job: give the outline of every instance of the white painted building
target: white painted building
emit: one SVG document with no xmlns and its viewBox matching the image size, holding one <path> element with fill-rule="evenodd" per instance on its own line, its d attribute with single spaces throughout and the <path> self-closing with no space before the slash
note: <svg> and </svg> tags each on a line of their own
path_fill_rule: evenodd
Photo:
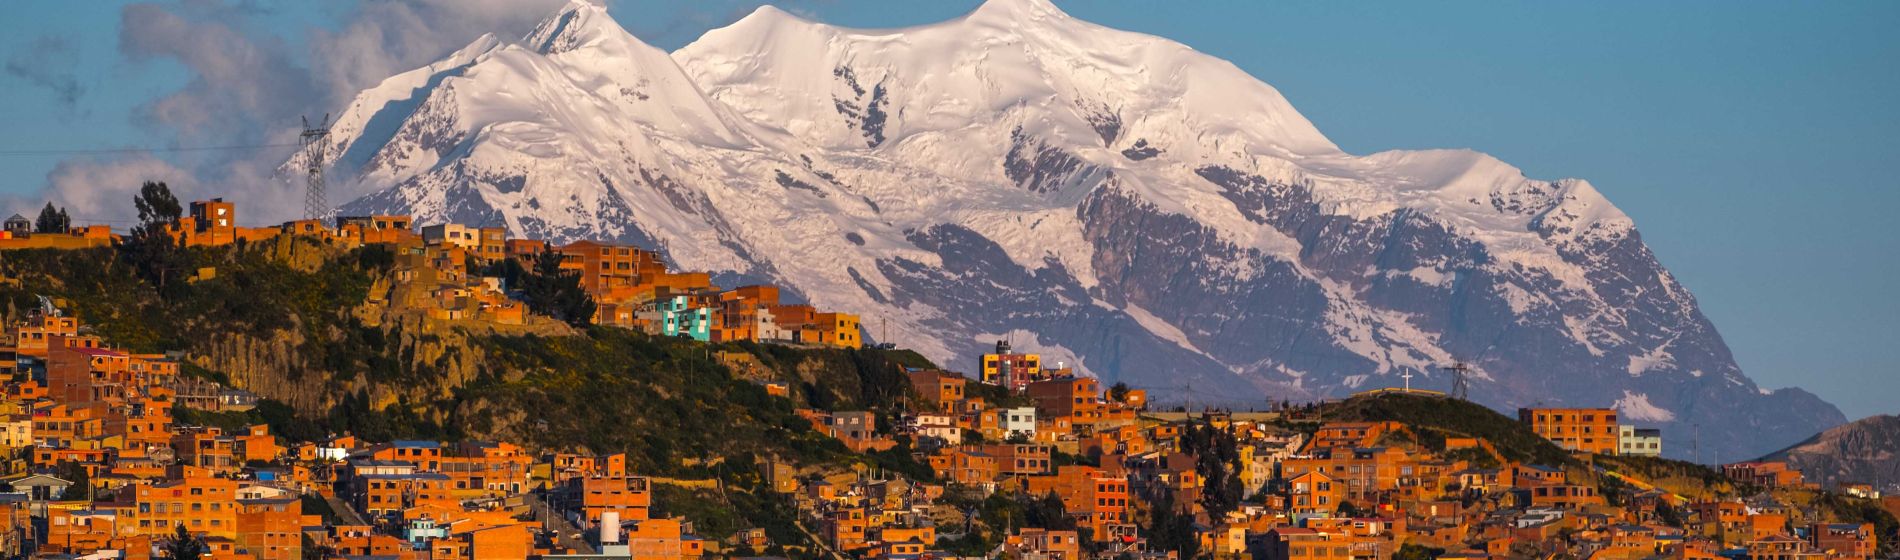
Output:
<svg viewBox="0 0 1900 560">
<path fill-rule="evenodd" d="M 1635 456 L 1658 457 L 1662 452 L 1662 438 L 1659 429 L 1638 428 L 1628 425 L 1618 425 L 1618 455 Z"/>
<path fill-rule="evenodd" d="M 446 223 L 422 227 L 422 235 L 426 243 L 454 245 L 472 250 L 476 249 L 480 246 L 479 229 L 452 223 Z"/>
<path fill-rule="evenodd" d="M 1019 433 L 1033 441 L 1036 434 L 1036 410 L 1032 407 L 1020 407 L 1016 408 L 1004 409 L 1000 411 L 1002 427 L 1007 437 L 1012 437 Z"/>
<path fill-rule="evenodd" d="M 962 429 L 957 426 L 956 418 L 947 414 L 921 414 L 915 417 L 916 432 L 921 436 L 938 438 L 948 445 L 959 445 L 962 441 Z"/>
</svg>

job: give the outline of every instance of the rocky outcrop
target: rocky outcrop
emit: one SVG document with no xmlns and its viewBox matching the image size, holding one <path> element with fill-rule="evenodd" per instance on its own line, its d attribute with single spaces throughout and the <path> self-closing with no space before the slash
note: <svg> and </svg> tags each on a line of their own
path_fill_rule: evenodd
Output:
<svg viewBox="0 0 1900 560">
<path fill-rule="evenodd" d="M 1900 492 L 1900 416 L 1880 415 L 1863 419 L 1826 430 L 1798 444 L 1764 457 L 1768 460 L 1785 460 L 1801 471 L 1808 481 L 1820 484 L 1824 489 L 1850 483 L 1868 484 L 1885 493 Z"/>
</svg>

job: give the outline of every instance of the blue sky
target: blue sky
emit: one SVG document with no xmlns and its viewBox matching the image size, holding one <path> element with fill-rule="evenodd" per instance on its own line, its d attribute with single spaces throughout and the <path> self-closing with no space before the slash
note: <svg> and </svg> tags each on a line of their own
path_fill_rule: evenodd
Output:
<svg viewBox="0 0 1900 560">
<path fill-rule="evenodd" d="M 1900 412 L 1900 330 L 1892 325 L 1900 313 L 1900 235 L 1889 217 L 1900 202 L 1893 164 L 1900 156 L 1900 14 L 1900 2 L 1444 2 L 1056 1 L 1071 14 L 1100 24 L 1166 36 L 1232 62 L 1276 87 L 1340 147 L 1357 154 L 1399 148 L 1470 148 L 1491 153 L 1538 178 L 1587 178 L 1632 217 L 1659 258 L 1695 293 L 1749 375 L 1768 387 L 1802 386 L 1841 406 L 1850 417 Z M 148 42 L 122 46 L 125 3 L 28 1 L 0 4 L 0 128 L 8 131 L 0 150 L 260 143 L 281 140 L 296 113 L 335 110 L 336 93 L 230 111 L 236 116 L 189 126 L 156 114 L 155 102 L 191 87 L 206 63 L 190 50 Z M 227 25 L 252 43 L 216 51 L 283 53 L 283 64 L 244 67 L 316 73 L 310 47 L 383 12 L 351 2 L 289 3 L 190 1 L 161 9 Z M 670 50 L 741 16 L 758 2 L 618 0 L 611 8 L 618 20 L 646 41 Z M 783 7 L 824 21 L 853 26 L 898 26 L 941 20 L 967 11 L 975 2 L 835 0 L 785 3 Z M 445 11 L 416 10 L 434 31 L 429 39 L 397 49 L 392 63 L 416 65 L 474 38 L 463 27 L 520 25 L 537 14 L 468 16 L 455 10 L 491 9 L 495 1 L 465 1 Z M 62 156 L 0 157 L 0 194 L 36 201 Z M 239 166 L 244 155 L 159 156 L 187 174 Z M 357 85 L 318 78 L 312 88 Z M 229 182 L 241 172 L 212 171 Z"/>
</svg>

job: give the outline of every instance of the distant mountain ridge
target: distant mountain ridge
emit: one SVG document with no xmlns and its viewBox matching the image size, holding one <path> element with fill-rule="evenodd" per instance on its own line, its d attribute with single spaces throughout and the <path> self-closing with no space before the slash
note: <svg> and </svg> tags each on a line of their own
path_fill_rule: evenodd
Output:
<svg viewBox="0 0 1900 560">
<path fill-rule="evenodd" d="M 1900 416 L 1878 415 L 1828 429 L 1790 447 L 1763 457 L 1769 460 L 1785 460 L 1800 470 L 1809 481 L 1831 488 L 1843 483 L 1862 483 L 1872 485 L 1888 493 L 1900 492 Z"/>
<path fill-rule="evenodd" d="M 887 31 L 827 26 L 768 6 L 671 54 L 641 43 L 591 3 L 571 3 L 518 42 L 487 36 L 435 64 L 396 76 L 360 94 L 332 129 L 338 172 L 374 189 L 342 211 L 407 213 L 421 220 L 505 225 L 516 235 L 555 239 L 601 238 L 657 248 L 681 268 L 720 271 L 720 282 L 770 281 L 823 306 L 861 311 L 874 339 L 885 335 L 955 369 L 1000 337 L 1096 376 L 1151 388 L 1163 400 L 1211 405 L 1331 397 L 1398 383 L 1399 372 L 1418 371 L 1417 387 L 1450 384 L 1438 365 L 1471 363 L 1474 399 L 1501 410 L 1530 405 L 1616 406 L 1631 423 L 1661 427 L 1677 443 L 1697 424 L 1713 460 L 1753 457 L 1845 420 L 1836 408 L 1799 389 L 1763 390 L 1744 375 L 1692 297 L 1648 251 L 1631 220 L 1584 180 L 1539 181 L 1485 154 L 1462 150 L 1396 151 L 1357 156 L 1340 151 L 1275 90 L 1229 63 L 1163 38 L 1111 29 L 1075 19 L 1045 0 L 993 0 L 963 18 Z"/>
</svg>

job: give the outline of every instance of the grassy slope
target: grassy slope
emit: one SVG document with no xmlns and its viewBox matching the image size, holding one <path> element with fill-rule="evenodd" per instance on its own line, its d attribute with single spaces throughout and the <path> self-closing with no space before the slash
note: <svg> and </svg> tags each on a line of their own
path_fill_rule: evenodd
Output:
<svg viewBox="0 0 1900 560">
<path fill-rule="evenodd" d="M 1429 448 L 1442 450 L 1444 437 L 1468 436 L 1483 438 L 1491 442 L 1506 459 L 1555 466 L 1575 466 L 1581 463 L 1567 452 L 1532 432 L 1518 421 L 1478 404 L 1459 400 L 1425 396 L 1386 393 L 1357 397 L 1325 406 L 1322 417 L 1328 421 L 1398 421 L 1418 428 L 1422 444 Z"/>
</svg>

